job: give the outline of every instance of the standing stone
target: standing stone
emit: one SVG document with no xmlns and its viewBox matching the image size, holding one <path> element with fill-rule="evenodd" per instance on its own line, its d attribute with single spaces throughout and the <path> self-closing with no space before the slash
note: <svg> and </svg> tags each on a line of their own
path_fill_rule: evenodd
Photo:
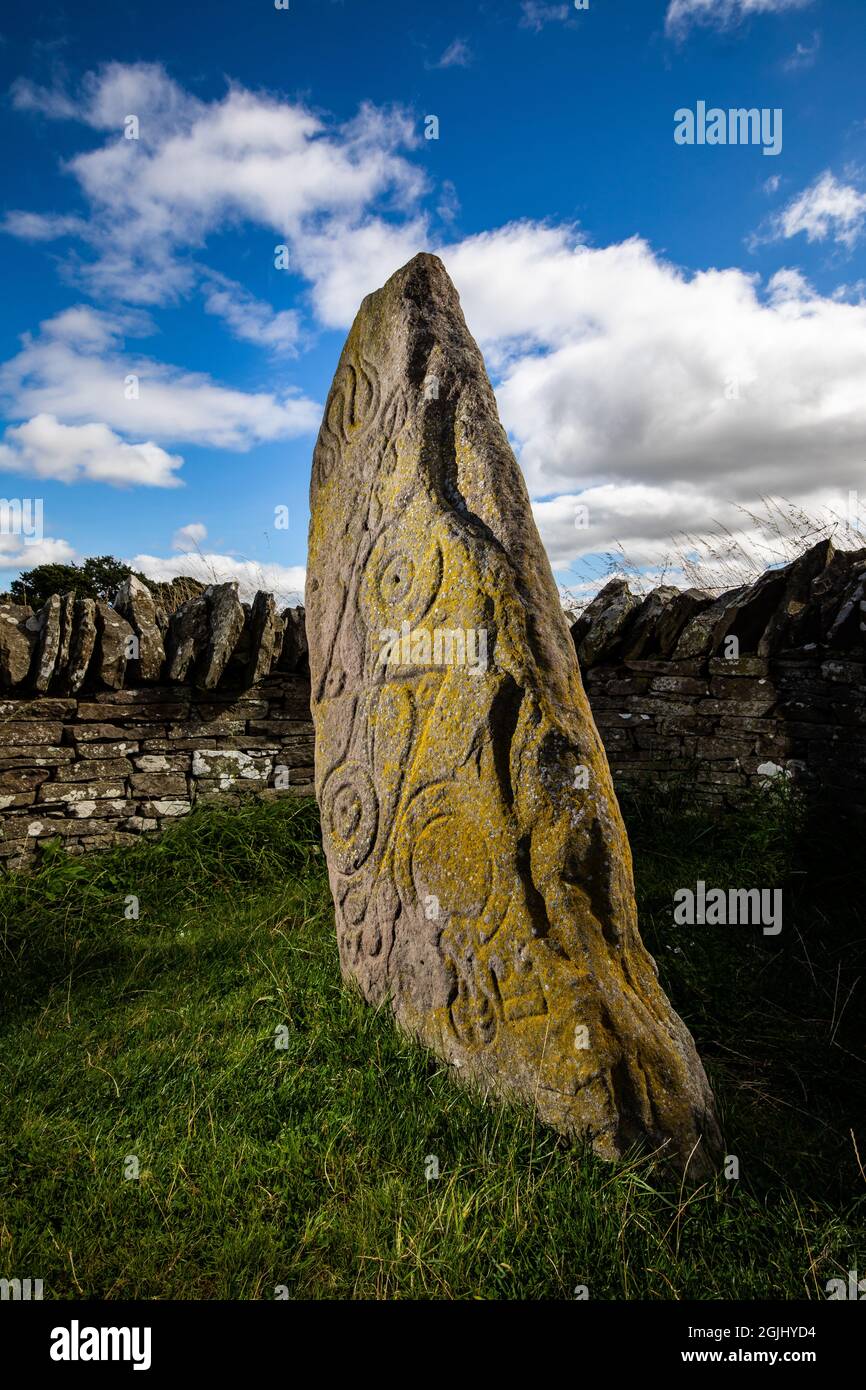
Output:
<svg viewBox="0 0 866 1390">
<path fill-rule="evenodd" d="M 138 662 L 133 664 L 133 671 L 143 681 L 158 681 L 165 661 L 165 649 L 157 614 L 157 604 L 149 588 L 134 575 L 130 575 L 121 583 L 115 598 L 114 607 L 130 624 L 138 640 L 139 652 Z"/>
<path fill-rule="evenodd" d="M 706 1171 L 719 1139 L 709 1087 L 689 1032 L 670 1006 L 638 933 L 629 846 L 553 577 L 534 524 L 526 488 L 502 427 L 480 353 L 466 327 L 456 292 L 438 258 L 421 254 L 364 301 L 347 340 L 330 393 L 313 461 L 306 611 L 316 743 L 316 780 L 343 973 L 375 1004 L 388 999 L 399 1024 L 480 1087 L 534 1103 L 541 1118 L 562 1132 L 586 1137 L 603 1157 L 617 1157 L 636 1139 L 658 1146 L 691 1175 Z"/>
</svg>

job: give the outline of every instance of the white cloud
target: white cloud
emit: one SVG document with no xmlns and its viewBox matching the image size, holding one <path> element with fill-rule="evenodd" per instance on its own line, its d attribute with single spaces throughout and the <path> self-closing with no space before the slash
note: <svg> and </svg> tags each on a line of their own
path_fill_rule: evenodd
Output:
<svg viewBox="0 0 866 1390">
<path fill-rule="evenodd" d="M 825 171 L 813 184 L 790 202 L 773 221 L 768 239 L 790 238 L 804 232 L 809 242 L 822 241 L 829 237 L 851 250 L 862 235 L 866 224 L 866 193 L 860 191 L 850 184 L 843 184 L 829 171 Z"/>
<path fill-rule="evenodd" d="M 783 66 L 784 71 L 792 73 L 806 70 L 815 65 L 821 46 L 821 35 L 820 31 L 813 31 L 811 42 L 803 43 L 798 42 L 795 51 L 784 61 Z"/>
<path fill-rule="evenodd" d="M 522 0 L 520 26 L 532 29 L 536 32 L 540 32 L 547 23 L 567 22 L 572 16 L 573 10 L 569 3 L 546 3 L 546 0 Z"/>
<path fill-rule="evenodd" d="M 4 443 L 0 443 L 0 469 L 70 483 L 85 480 L 119 486 L 176 487 L 182 485 L 174 472 L 183 465 L 182 458 L 170 455 L 152 442 L 127 444 L 102 422 L 71 426 L 60 423 L 54 415 L 40 414 L 21 425 L 7 429 Z"/>
<path fill-rule="evenodd" d="M 846 303 L 817 295 L 797 270 L 780 271 L 767 285 L 735 268 L 688 275 L 659 257 L 640 239 L 602 248 L 587 247 L 569 229 L 521 223 L 466 240 L 441 252 L 461 295 L 466 318 L 498 374 L 497 396 L 504 423 L 516 444 L 532 496 L 558 502 L 538 504 L 544 535 L 557 559 L 605 550 L 618 539 L 655 563 L 672 536 L 742 519 L 737 506 L 757 507 L 762 495 L 784 496 L 810 510 L 833 500 L 842 507 L 849 490 L 862 485 L 866 430 L 866 302 Z M 586 531 L 574 528 L 574 499 L 591 490 L 593 524 Z"/>
<path fill-rule="evenodd" d="M 186 371 L 122 349 L 124 331 L 144 331 L 140 323 L 79 306 L 43 323 L 37 336 L 25 335 L 20 352 L 0 367 L 0 398 L 6 402 L 8 413 L 18 418 L 50 414 L 65 424 L 83 424 L 97 420 L 123 435 L 174 443 L 206 444 L 233 450 L 247 450 L 255 444 L 315 432 L 321 419 L 321 406 L 306 397 L 289 393 L 279 397 L 271 392 L 246 392 L 220 385 L 204 374 Z M 138 397 L 127 399 L 125 384 L 130 377 L 138 377 Z"/>
<path fill-rule="evenodd" d="M 77 559 L 76 551 L 65 539 L 46 537 L 41 540 L 26 544 L 17 536 L 0 533 L 0 573 L 15 573 L 45 564 L 68 564 Z"/>
<path fill-rule="evenodd" d="M 172 549 L 181 551 L 198 550 L 202 541 L 207 537 L 207 527 L 201 523 L 190 523 L 176 530 L 172 540 Z"/>
<path fill-rule="evenodd" d="M 814 0 L 669 0 L 666 16 L 666 28 L 669 34 L 680 36 L 694 25 L 709 25 L 720 28 L 731 27 L 754 15 L 775 14 L 804 8 Z"/>
<path fill-rule="evenodd" d="M 286 566 L 268 562 L 249 561 L 232 555 L 208 552 L 196 553 L 164 558 L 145 554 L 137 555 L 127 562 L 135 569 L 153 580 L 168 581 L 183 574 L 209 584 L 238 580 L 241 600 L 250 602 L 258 590 L 274 593 L 279 607 L 293 606 L 304 601 L 305 566 Z"/>
<path fill-rule="evenodd" d="M 5 215 L 0 224 L 0 229 L 22 240 L 38 242 L 54 240 L 67 236 L 80 236 L 86 234 L 87 224 L 83 219 L 73 215 L 40 214 L 24 211 L 11 211 Z"/>
<path fill-rule="evenodd" d="M 473 56 L 469 44 L 463 38 L 455 38 L 432 67 L 439 69 L 445 69 L 453 67 L 470 67 Z"/>
<path fill-rule="evenodd" d="M 204 288 L 206 312 L 224 320 L 236 338 L 281 352 L 296 351 L 300 336 L 300 315 L 294 310 L 276 311 L 250 294 L 240 285 L 224 276 L 209 272 Z"/>
<path fill-rule="evenodd" d="M 211 234 L 244 221 L 269 230 L 276 240 L 315 256 L 319 237 L 386 234 L 387 222 L 379 210 L 401 212 L 415 203 L 427 184 L 426 174 L 403 155 L 418 146 L 419 130 L 406 111 L 364 103 L 351 121 L 330 125 L 303 105 L 232 85 L 223 99 L 205 103 L 188 95 L 156 64 L 112 64 L 87 77 L 77 98 L 18 82 L 13 96 L 18 106 L 58 117 L 75 118 L 107 134 L 105 143 L 67 160 L 63 168 L 75 178 L 91 212 L 82 236 L 87 255 L 68 261 L 68 274 L 95 294 L 137 304 L 168 303 L 191 291 L 199 270 L 187 259 L 190 248 L 202 248 Z M 5 228 L 20 235 L 59 233 L 62 225 L 17 212 Z M 125 116 L 138 116 L 141 137 L 134 141 L 121 136 Z"/>
</svg>

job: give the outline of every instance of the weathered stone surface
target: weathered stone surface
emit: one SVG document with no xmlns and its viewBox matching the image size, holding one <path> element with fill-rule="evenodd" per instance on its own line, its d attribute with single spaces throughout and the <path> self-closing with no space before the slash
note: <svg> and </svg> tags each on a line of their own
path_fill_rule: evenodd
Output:
<svg viewBox="0 0 866 1390">
<path fill-rule="evenodd" d="M 166 678 L 172 682 L 182 682 L 186 680 L 204 649 L 208 639 L 208 601 L 203 595 L 197 595 L 180 606 L 171 616 L 167 641 L 167 655 Z"/>
<path fill-rule="evenodd" d="M 209 607 L 208 624 L 208 640 L 200 672 L 195 683 L 203 689 L 212 689 L 217 685 L 232 656 L 244 627 L 245 617 L 244 610 L 238 598 L 236 581 L 210 587 L 206 592 Z"/>
<path fill-rule="evenodd" d="M 69 688 L 74 693 L 80 690 L 85 681 L 96 646 L 98 636 L 95 600 L 85 597 L 76 599 L 73 614 L 73 629 L 69 657 Z"/>
<path fill-rule="evenodd" d="M 623 645 L 623 660 L 638 660 L 646 657 L 655 652 L 657 631 L 662 617 L 670 607 L 680 596 L 680 591 L 671 586 L 659 586 L 649 593 L 638 608 L 628 630 L 628 635 Z"/>
<path fill-rule="evenodd" d="M 35 616 L 27 620 L 26 626 L 28 630 L 35 634 L 38 645 L 35 661 L 33 683 L 35 691 L 42 693 L 47 691 L 55 672 L 55 667 L 59 650 L 61 633 L 60 629 L 61 597 L 55 593 Z"/>
<path fill-rule="evenodd" d="M 287 672 L 298 672 L 306 669 L 308 664 L 308 645 L 305 622 L 305 608 L 298 606 L 286 608 L 281 615 L 284 625 L 282 649 L 276 669 Z"/>
<path fill-rule="evenodd" d="M 134 575 L 130 575 L 120 586 L 115 597 L 114 607 L 129 623 L 139 642 L 139 661 L 131 663 L 133 674 L 144 681 L 158 681 L 165 659 L 165 648 L 157 614 L 157 604 L 149 588 Z"/>
<path fill-rule="evenodd" d="M 71 647 L 74 631 L 74 614 L 76 599 L 75 593 L 69 592 L 61 597 L 60 618 L 60 633 L 54 674 L 55 682 L 59 683 L 65 688 L 68 682 Z"/>
<path fill-rule="evenodd" d="M 631 594 L 626 579 L 616 577 L 606 585 L 589 605 L 572 631 L 573 639 L 582 665 L 588 667 L 612 654 L 629 626 L 641 603 L 640 599 Z"/>
<path fill-rule="evenodd" d="M 130 647 L 130 640 L 134 635 L 132 629 L 125 619 L 103 600 L 96 600 L 97 643 L 96 664 L 97 674 L 102 683 L 111 689 L 119 689 L 123 685 Z"/>
<path fill-rule="evenodd" d="M 28 626 L 28 620 L 34 616 L 30 606 L 3 602 L 0 606 L 0 688 L 9 689 L 26 681 L 29 673 L 33 651 L 37 641 L 36 633 Z"/>
<path fill-rule="evenodd" d="M 372 1003 L 390 1000 L 400 1026 L 440 1053 L 467 1080 L 534 1103 L 541 1117 L 561 1131 L 586 1136 L 601 1155 L 613 1158 L 637 1138 L 661 1146 L 691 1173 L 703 1170 L 718 1141 L 711 1094 L 691 1037 L 658 985 L 657 972 L 638 935 L 629 847 L 552 575 L 534 524 L 524 483 L 501 426 L 484 366 L 441 261 L 423 254 L 365 300 L 347 340 L 329 397 L 314 457 L 306 609 L 316 741 L 316 779 L 342 965 Z M 456 638 L 445 648 L 442 632 L 460 633 L 476 659 L 462 661 Z"/>
<path fill-rule="evenodd" d="M 276 611 L 276 605 L 272 594 L 260 591 L 255 596 L 249 619 L 250 635 L 250 649 L 245 684 L 252 686 L 269 673 L 281 651 L 284 624 Z"/>
</svg>

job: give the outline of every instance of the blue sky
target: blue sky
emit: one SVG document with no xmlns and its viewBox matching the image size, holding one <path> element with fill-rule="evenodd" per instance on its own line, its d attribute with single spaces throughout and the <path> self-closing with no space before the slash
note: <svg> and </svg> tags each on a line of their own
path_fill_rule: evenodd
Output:
<svg viewBox="0 0 866 1390">
<path fill-rule="evenodd" d="M 851 515 L 864 488 L 866 449 L 866 5 L 853 0 L 591 0 L 587 11 L 553 0 L 417 3 L 290 0 L 288 11 L 263 1 L 127 8 L 97 1 L 78 12 L 60 6 L 6 15 L 0 42 L 5 313 L 0 331 L 0 493 L 44 500 L 43 539 L 0 534 L 0 587 L 36 562 L 112 552 L 154 575 L 210 574 L 300 597 L 305 562 L 309 465 L 320 412 L 346 331 L 361 298 L 420 248 L 442 254 L 486 357 L 556 573 L 578 593 L 590 593 L 618 546 L 650 578 L 666 571 L 673 544 L 714 563 L 701 538 L 719 524 L 742 532 L 745 544 L 770 559 L 777 540 L 760 498 L 786 498 L 813 518 Z M 781 110 L 782 152 L 767 156 L 759 144 L 676 144 L 675 112 L 706 107 Z M 275 267 L 275 247 L 285 245 L 290 268 Z M 438 139 L 424 138 L 429 115 L 438 117 Z"/>
</svg>

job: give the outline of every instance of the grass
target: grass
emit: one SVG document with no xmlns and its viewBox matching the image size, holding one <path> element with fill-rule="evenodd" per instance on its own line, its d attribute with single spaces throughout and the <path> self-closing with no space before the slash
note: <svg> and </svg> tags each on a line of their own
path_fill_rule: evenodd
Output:
<svg viewBox="0 0 866 1390">
<path fill-rule="evenodd" d="M 669 802 L 627 804 L 644 934 L 675 1004 L 694 1030 L 723 1109 L 728 1151 L 740 1159 L 740 1181 L 718 1180 L 688 1195 L 641 1156 L 613 1169 L 535 1125 L 530 1114 L 467 1094 L 432 1057 L 396 1035 L 386 1011 L 375 1012 L 341 984 L 315 806 L 302 801 L 196 813 L 156 842 L 82 859 L 50 856 L 36 873 L 0 882 L 2 1017 L 0 1128 L 0 1276 L 43 1278 L 46 1298 L 273 1298 L 278 1287 L 292 1298 L 570 1299 L 583 1284 L 593 1299 L 823 1297 L 825 1281 L 866 1263 L 866 1183 L 851 1135 L 866 1114 L 862 1030 L 863 905 L 860 859 L 848 860 L 838 833 L 832 857 L 789 798 L 746 805 L 734 821 Z M 785 930 L 774 940 L 747 928 L 675 928 L 671 894 L 701 877 L 714 886 L 785 886 Z M 427 1180 L 434 1155 L 441 1175 Z"/>
</svg>

